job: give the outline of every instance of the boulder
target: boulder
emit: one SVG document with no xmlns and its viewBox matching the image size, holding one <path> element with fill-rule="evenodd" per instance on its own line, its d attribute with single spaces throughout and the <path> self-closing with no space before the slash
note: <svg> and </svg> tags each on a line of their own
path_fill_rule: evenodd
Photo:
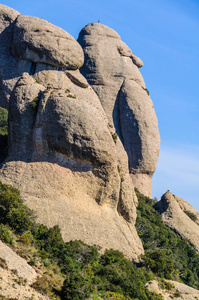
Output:
<svg viewBox="0 0 199 300">
<path fill-rule="evenodd" d="M 47 68 L 55 69 L 64 68 L 68 70 L 68 71 L 78 69 L 84 63 L 84 57 L 82 49 L 72 36 L 62 29 L 44 20 L 37 18 L 28 16 L 20 15 L 20 13 L 4 5 L 0 5 L 0 106 L 8 109 L 8 106 L 10 95 L 16 83 L 25 71 L 26 72 L 32 75 L 38 71 L 38 63 L 45 63 Z"/>
<path fill-rule="evenodd" d="M 165 224 L 174 230 L 184 239 L 186 239 L 192 243 L 196 248 L 199 252 L 199 233 L 198 218 L 197 218 L 198 214 L 196 216 L 193 212 L 190 216 L 190 212 L 196 211 L 190 209 L 191 205 L 189 205 L 189 210 L 184 210 L 184 207 L 188 208 L 186 203 L 183 199 L 178 197 L 174 195 L 169 191 L 167 191 L 162 197 L 160 201 L 156 204 L 155 208 L 161 213 L 162 219 Z M 195 216 L 195 220 L 193 220 L 193 216 Z M 197 220 L 197 224 L 195 221 L 196 221 Z"/>
<path fill-rule="evenodd" d="M 82 49 L 73 37 L 68 33 L 64 30 L 54 25 L 49 22 L 39 18 L 21 15 L 17 19 L 14 28 L 13 40 L 12 42 L 11 53 L 15 56 L 22 59 L 31 61 L 37 63 L 44 63 L 61 68 L 71 69 L 73 70 L 77 69 L 83 65 L 84 59 L 83 53 Z"/>
<path fill-rule="evenodd" d="M 129 170 L 133 182 L 140 192 L 151 197 L 151 184 L 152 176 L 156 168 L 157 159 L 159 154 L 160 140 L 158 128 L 158 123 L 153 106 L 141 74 L 138 68 L 143 66 L 143 62 L 133 54 L 129 47 L 123 42 L 118 34 L 110 28 L 100 23 L 91 23 L 84 27 L 79 35 L 78 40 L 84 51 L 85 59 L 84 65 L 80 70 L 94 90 L 98 96 L 107 115 L 110 126 L 112 126 L 117 136 L 117 149 L 121 162 L 126 160 L 126 154 L 127 152 Z"/>
</svg>

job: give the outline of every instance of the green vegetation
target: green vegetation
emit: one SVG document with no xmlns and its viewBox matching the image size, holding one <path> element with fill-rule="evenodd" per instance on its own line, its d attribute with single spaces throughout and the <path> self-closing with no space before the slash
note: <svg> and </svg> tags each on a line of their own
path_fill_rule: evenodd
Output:
<svg viewBox="0 0 199 300">
<path fill-rule="evenodd" d="M 112 134 L 113 141 L 114 141 L 116 145 L 117 141 L 118 136 L 116 132 Z"/>
<path fill-rule="evenodd" d="M 8 111 L 5 109 L 0 107 L 0 146 L 1 144 L 0 151 L 0 163 L 6 158 L 8 149 Z"/>
<path fill-rule="evenodd" d="M 137 208 L 138 213 L 137 217 L 136 226 L 139 235 L 143 243 L 145 251 L 145 256 L 143 256 L 143 260 L 146 267 L 147 267 L 160 277 L 170 279 L 180 280 L 186 284 L 195 288 L 199 288 L 199 255 L 194 247 L 187 240 L 182 240 L 180 236 L 164 224 L 159 213 L 155 211 L 154 206 L 156 201 L 137 193 L 139 204 Z"/>
<path fill-rule="evenodd" d="M 33 284 L 34 288 L 54 299 L 78 300 L 91 299 L 98 300 L 102 299 L 123 300 L 163 300 L 162 296 L 145 290 L 145 283 L 159 277 L 159 284 L 163 289 L 172 290 L 173 286 L 163 278 L 180 280 L 191 286 L 198 288 L 199 286 L 198 278 L 199 270 L 199 256 L 194 248 L 188 242 L 183 240 L 169 228 L 164 225 L 159 214 L 155 210 L 153 206 L 155 201 L 137 193 L 139 201 L 136 227 L 141 238 L 146 252 L 142 257 L 142 261 L 136 264 L 126 259 L 122 253 L 116 250 L 111 249 L 107 250 L 101 255 L 97 247 L 87 245 L 81 241 L 76 241 L 64 242 L 61 235 L 60 228 L 57 226 L 50 228 L 42 224 L 36 224 L 33 211 L 24 205 L 20 197 L 19 191 L 11 186 L 0 183 L 0 239 L 14 247 L 16 252 L 29 261 L 29 264 L 38 267 L 42 267 L 45 271 L 41 277 Z M 175 297 L 180 297 L 176 292 Z"/>
<path fill-rule="evenodd" d="M 36 83 L 41 84 L 40 80 L 36 79 L 35 78 Z"/>
<path fill-rule="evenodd" d="M 13 243 L 13 239 L 8 226 L 4 225 L 5 224 L 0 224 L 0 240 L 1 240 L 6 243 L 12 245 Z"/>
<path fill-rule="evenodd" d="M 8 111 L 5 109 L 0 107 L 0 135 L 7 135 L 8 133 Z"/>
<path fill-rule="evenodd" d="M 189 211 L 185 210 L 184 213 L 186 213 L 189 218 L 193 221 L 195 222 L 197 220 L 197 216 L 193 213 Z"/>
<path fill-rule="evenodd" d="M 46 273 L 34 283 L 33 287 L 39 291 L 45 293 L 58 299 L 85 299 L 89 297 L 93 299 L 116 299 L 126 300 L 137 299 L 141 300 L 154 299 L 161 300 L 163 297 L 145 290 L 145 283 L 154 278 L 154 274 L 144 266 L 137 266 L 123 256 L 121 252 L 114 250 L 108 250 L 101 256 L 97 247 L 87 245 L 81 241 L 71 241 L 66 243 L 63 241 L 59 227 L 55 226 L 49 229 L 44 224 L 36 224 L 33 211 L 24 205 L 20 197 L 19 191 L 14 187 L 0 183 L 0 221 L 1 225 L 0 234 L 2 239 L 6 242 L 12 244 L 15 239 L 14 247 L 17 253 L 26 259 L 28 259 L 30 264 L 38 267 L 42 264 L 43 268 L 46 268 Z"/>
<path fill-rule="evenodd" d="M 37 110 L 39 105 L 39 97 L 35 97 L 37 98 L 34 98 L 32 102 L 31 101 L 30 105 L 34 110 Z"/>
<path fill-rule="evenodd" d="M 76 99 L 76 95 L 68 94 L 67 97 Z"/>
<path fill-rule="evenodd" d="M 20 198 L 20 191 L 15 188 L 9 185 L 6 185 L 0 182 L 0 223 L 9 225 L 12 228 L 18 233 L 22 233 L 22 232 L 30 230 L 34 223 L 34 218 L 33 211 L 31 210 L 26 206 L 25 206 Z"/>
</svg>

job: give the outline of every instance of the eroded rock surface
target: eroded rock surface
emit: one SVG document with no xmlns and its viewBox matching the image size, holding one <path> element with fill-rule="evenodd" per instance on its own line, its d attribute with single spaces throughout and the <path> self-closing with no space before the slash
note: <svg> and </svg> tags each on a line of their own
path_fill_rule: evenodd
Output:
<svg viewBox="0 0 199 300">
<path fill-rule="evenodd" d="M 152 102 L 145 87 L 144 81 L 138 68 L 143 66 L 142 61 L 134 55 L 127 45 L 121 41 L 120 36 L 113 30 L 106 26 L 99 23 L 91 23 L 84 27 L 79 35 L 78 41 L 81 45 L 84 51 L 85 61 L 81 71 L 97 94 L 107 115 L 110 124 L 114 129 L 118 137 L 117 142 L 117 148 L 121 161 L 126 160 L 125 156 L 127 152 L 129 169 L 134 185 L 138 188 L 141 193 L 151 197 L 151 184 L 152 176 L 155 170 L 159 153 L 160 141 L 157 118 L 155 114 Z"/>
<path fill-rule="evenodd" d="M 162 289 L 159 284 L 157 280 L 153 280 L 153 281 L 148 282 L 145 287 L 148 291 L 158 293 L 156 294 L 161 294 L 164 300 L 168 300 L 172 299 L 179 300 L 177 299 L 190 300 L 195 300 L 199 298 L 199 291 L 184 284 L 176 281 L 167 280 L 173 287 L 172 286 L 171 290 Z"/>
<path fill-rule="evenodd" d="M 0 241 L 0 257 L 5 263 L 9 269 L 17 270 L 16 271 L 18 276 L 21 277 L 29 282 L 36 280 L 37 276 L 36 272 L 35 271 L 24 259 L 19 256 L 8 247 L 7 245 Z"/>
<path fill-rule="evenodd" d="M 83 52 L 80 46 L 69 34 L 46 21 L 36 18 L 24 16 L 2 5 L 2 16 L 8 12 L 12 16 L 11 21 L 3 27 L 12 33 L 8 37 L 8 46 L 0 53 L 0 57 L 6 57 L 5 61 L 1 63 L 2 71 L 2 89 L 9 102 L 9 155 L 0 170 L 0 181 L 14 185 L 20 189 L 22 197 L 27 205 L 35 210 L 38 217 L 38 222 L 44 223 L 49 226 L 60 225 L 65 241 L 73 239 L 80 239 L 89 244 L 101 245 L 102 249 L 111 248 L 122 250 L 128 257 L 136 259 L 144 250 L 135 228 L 137 198 L 134 191 L 134 187 L 129 175 L 127 154 L 121 146 L 123 155 L 122 160 L 118 150 L 118 144 L 115 140 L 113 127 L 110 123 L 98 97 L 78 69 L 83 63 Z M 133 56 L 127 49 L 123 54 L 140 65 L 140 60 Z M 6 63 L 12 69 L 9 74 L 6 69 Z"/>
<path fill-rule="evenodd" d="M 162 197 L 160 201 L 156 204 L 156 208 L 161 214 L 163 222 L 168 226 L 180 234 L 182 238 L 190 241 L 196 248 L 199 252 L 199 233 L 198 218 L 198 214 L 193 207 L 181 198 L 174 195 L 168 190 Z"/>
<path fill-rule="evenodd" d="M 16 275 L 11 271 L 13 270 L 7 270 L 0 267 L 1 280 L 0 281 L 0 293 L 1 299 L 13 299 L 22 300 L 26 299 L 39 300 L 49 300 L 49 297 L 41 294 L 31 287 L 31 285 L 26 282 L 22 282 L 21 278 Z"/>
<path fill-rule="evenodd" d="M 54 25 L 49 22 L 36 17 L 32 17 L 21 15 L 17 18 L 14 28 L 13 38 L 12 43 L 11 52 L 14 56 L 37 63 L 46 63 L 57 67 L 71 69 L 77 69 L 83 65 L 84 60 L 82 48 L 78 44 L 74 38 L 68 33 L 62 29 Z"/>
</svg>

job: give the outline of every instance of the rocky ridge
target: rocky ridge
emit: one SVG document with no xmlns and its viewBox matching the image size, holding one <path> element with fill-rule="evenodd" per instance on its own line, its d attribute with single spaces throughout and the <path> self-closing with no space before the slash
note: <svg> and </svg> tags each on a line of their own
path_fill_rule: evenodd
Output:
<svg viewBox="0 0 199 300">
<path fill-rule="evenodd" d="M 169 191 L 167 191 L 162 197 L 160 201 L 156 204 L 155 208 L 161 213 L 162 219 L 165 224 L 177 232 L 184 239 L 186 239 L 192 243 L 196 248 L 199 252 L 199 213 L 186 201 L 176 196 Z"/>
<path fill-rule="evenodd" d="M 166 300 L 174 299 L 175 300 L 181 299 L 184 300 L 194 300 L 199 299 L 199 291 L 184 284 L 179 282 L 169 280 L 165 281 L 169 283 L 172 285 L 172 288 L 168 290 L 166 289 L 161 288 L 161 287 L 157 280 L 153 280 L 153 281 L 147 283 L 145 288 L 149 291 L 154 292 L 158 294 L 162 295 L 163 299 Z"/>
<path fill-rule="evenodd" d="M 18 300 L 27 299 L 35 299 L 33 300 L 49 299 L 48 297 L 38 293 L 35 289 L 31 287 L 31 284 L 35 282 L 40 275 L 36 273 L 34 269 L 27 263 L 25 259 L 22 258 L 18 255 L 5 244 L 0 241 L 0 297 L 3 297 L 3 299 L 20 299 Z"/>
</svg>

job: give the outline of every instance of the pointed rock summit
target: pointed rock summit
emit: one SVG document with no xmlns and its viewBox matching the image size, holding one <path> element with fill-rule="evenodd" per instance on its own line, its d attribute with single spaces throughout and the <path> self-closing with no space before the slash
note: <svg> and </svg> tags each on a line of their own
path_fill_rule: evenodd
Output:
<svg viewBox="0 0 199 300">
<path fill-rule="evenodd" d="M 199 252 L 199 213 L 186 201 L 176 196 L 169 191 L 167 191 L 162 197 L 160 201 L 155 205 L 156 210 L 161 213 L 162 219 L 164 223 L 175 231 L 184 239 L 186 239 L 192 243 L 196 248 Z"/>
</svg>

